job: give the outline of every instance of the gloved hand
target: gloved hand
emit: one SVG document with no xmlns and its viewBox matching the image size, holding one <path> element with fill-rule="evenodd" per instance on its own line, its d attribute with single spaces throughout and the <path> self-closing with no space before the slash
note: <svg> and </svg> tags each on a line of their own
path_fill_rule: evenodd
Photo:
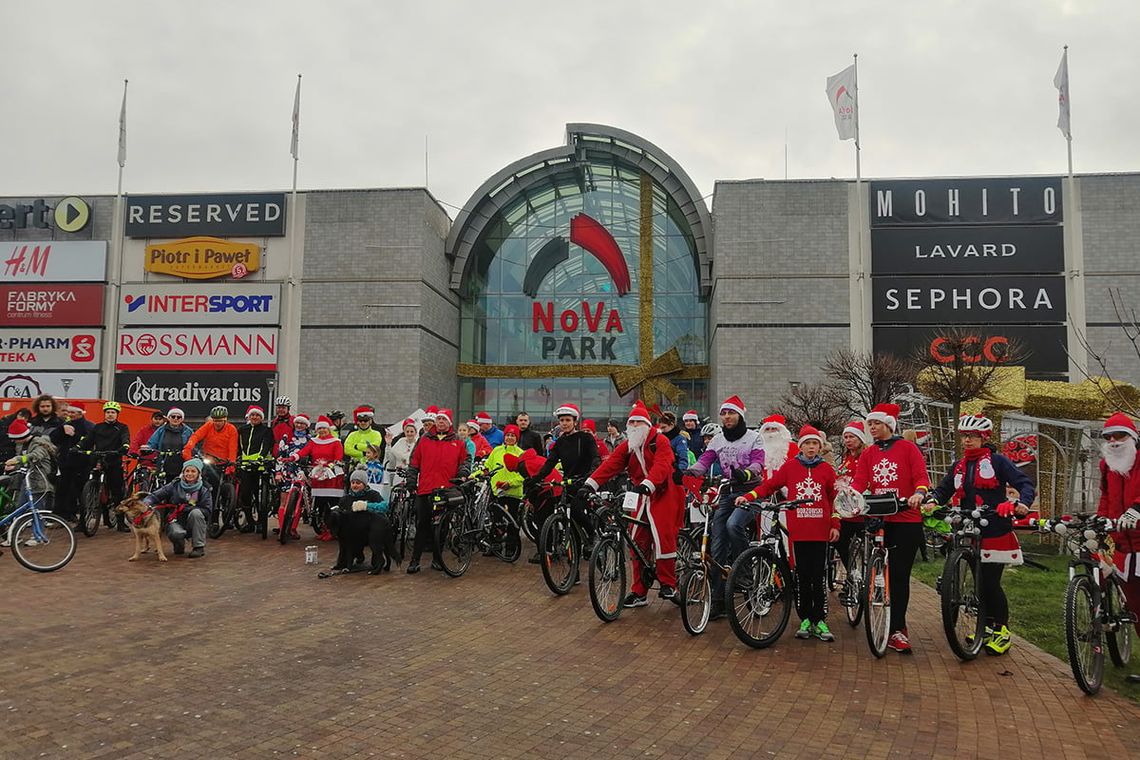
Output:
<svg viewBox="0 0 1140 760">
<path fill-rule="evenodd" d="M 367 503 L 362 500 L 357 500 L 352 503 L 351 507 L 353 512 L 359 512 L 366 511 L 367 507 Z"/>
<path fill-rule="evenodd" d="M 1117 523 L 1117 530 L 1131 530 L 1136 529 L 1138 524 L 1140 524 L 1140 510 L 1137 506 L 1133 506 L 1122 514 Z"/>
<path fill-rule="evenodd" d="M 997 506 L 995 511 L 999 517 L 1006 518 L 1013 516 L 1016 510 L 1016 507 L 1014 503 L 1007 501 L 1001 503 Z"/>
<path fill-rule="evenodd" d="M 684 476 L 683 472 L 678 470 L 674 469 L 673 474 L 673 482 L 677 485 L 682 485 Z"/>
<path fill-rule="evenodd" d="M 651 490 L 649 486 L 643 483 L 640 483 L 632 489 L 636 493 L 647 496 L 651 494 Z"/>
<path fill-rule="evenodd" d="M 505 481 L 495 481 L 493 485 L 496 491 L 509 489 L 509 484 Z"/>
<path fill-rule="evenodd" d="M 291 454 L 286 457 L 287 461 L 294 462 L 295 462 L 299 460 L 299 455 L 295 453 L 294 453 L 292 454 Z"/>
<path fill-rule="evenodd" d="M 747 469 L 734 469 L 732 472 L 732 481 L 739 483 L 744 483 L 753 479 L 752 473 Z"/>
</svg>

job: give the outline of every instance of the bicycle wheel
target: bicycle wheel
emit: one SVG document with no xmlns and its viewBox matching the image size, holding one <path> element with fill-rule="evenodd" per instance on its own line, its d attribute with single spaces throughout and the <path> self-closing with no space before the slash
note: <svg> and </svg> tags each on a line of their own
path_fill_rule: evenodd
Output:
<svg viewBox="0 0 1140 760">
<path fill-rule="evenodd" d="M 979 586 L 980 580 L 975 573 L 975 554 L 969 549 L 957 549 L 950 554 L 945 563 L 940 585 L 942 623 L 950 648 L 959 659 L 972 660 L 977 657 L 984 643 L 986 618 Z"/>
<path fill-rule="evenodd" d="M 513 563 L 521 557 L 521 541 L 518 531 L 507 516 L 500 512 L 492 518 L 490 548 L 494 556 L 504 562 Z"/>
<path fill-rule="evenodd" d="M 742 642 L 754 648 L 767 648 L 778 640 L 787 626 L 792 608 L 792 589 L 790 573 L 784 562 L 765 547 L 751 547 L 742 553 L 732 565 L 726 583 L 726 610 L 732 630 Z"/>
<path fill-rule="evenodd" d="M 578 577 L 581 547 L 578 533 L 574 528 L 568 515 L 561 512 L 556 512 L 544 521 L 540 534 L 538 544 L 542 561 L 540 563 L 545 583 L 555 595 L 565 595 L 571 590 Z"/>
<path fill-rule="evenodd" d="M 889 573 L 886 554 L 880 550 L 875 550 L 872 554 L 866 573 L 866 589 L 864 619 L 867 641 L 873 655 L 879 659 L 885 655 L 890 632 L 890 606 Z"/>
<path fill-rule="evenodd" d="M 701 562 L 700 557 L 699 538 L 695 538 L 690 531 L 683 529 L 678 533 L 676 547 L 675 573 L 678 578 L 700 566 Z"/>
<path fill-rule="evenodd" d="M 626 565 L 620 539 L 612 535 L 606 535 L 597 540 L 590 557 L 588 575 L 590 601 L 596 615 L 604 622 L 611 622 L 617 619 L 621 613 L 623 600 L 626 593 Z"/>
<path fill-rule="evenodd" d="M 523 511 L 522 526 L 522 531 L 531 542 L 537 545 L 541 527 L 536 521 L 533 506 L 528 502 Z"/>
<path fill-rule="evenodd" d="M 93 537 L 98 531 L 102 517 L 102 510 L 100 502 L 100 494 L 101 484 L 96 480 L 90 480 L 84 485 L 81 495 L 80 504 L 82 511 L 80 527 L 85 537 Z"/>
<path fill-rule="evenodd" d="M 1105 633 L 1108 652 L 1115 667 L 1124 667 L 1128 665 L 1132 654 L 1133 624 L 1130 619 L 1121 587 L 1113 579 L 1109 579 L 1104 597 L 1105 618 L 1107 622 Z"/>
<path fill-rule="evenodd" d="M 1069 662 L 1075 679 L 1081 690 L 1090 695 L 1096 694 L 1103 683 L 1104 656 L 1101 638 L 1101 626 L 1097 616 L 1098 594 L 1090 576 L 1081 574 L 1073 577 L 1066 590 L 1065 615 L 1065 631 Z"/>
<path fill-rule="evenodd" d="M 295 489 L 289 492 L 283 518 L 279 523 L 278 536 L 279 544 L 286 545 L 290 538 L 289 534 L 292 529 L 294 518 L 300 508 L 301 495 L 299 490 Z"/>
<path fill-rule="evenodd" d="M 698 566 L 682 576 L 678 590 L 682 622 L 685 629 L 690 635 L 698 635 L 704 632 L 710 617 L 711 609 L 712 591 L 708 576 L 703 566 Z"/>
<path fill-rule="evenodd" d="M 864 613 L 866 595 L 863 586 L 865 576 L 863 551 L 862 545 L 854 540 L 851 545 L 847 572 L 841 599 L 847 621 L 852 628 L 858 625 Z"/>
<path fill-rule="evenodd" d="M 230 527 L 234 525 L 235 493 L 232 483 L 222 483 L 219 488 L 217 503 L 211 511 L 210 522 L 208 526 L 208 536 L 212 539 L 217 539 Z"/>
<path fill-rule="evenodd" d="M 69 563 L 74 556 L 76 548 L 76 536 L 65 520 L 51 513 L 38 513 L 37 519 L 31 513 L 18 518 L 12 528 L 11 537 L 11 549 L 16 560 L 27 569 L 39 572 L 50 572 L 60 569 Z"/>
<path fill-rule="evenodd" d="M 448 509 L 442 515 L 435 528 L 435 538 L 444 572 L 449 576 L 455 578 L 464 575 L 471 565 L 473 554 L 473 547 L 465 534 L 463 516 L 463 512 L 453 509 Z"/>
</svg>

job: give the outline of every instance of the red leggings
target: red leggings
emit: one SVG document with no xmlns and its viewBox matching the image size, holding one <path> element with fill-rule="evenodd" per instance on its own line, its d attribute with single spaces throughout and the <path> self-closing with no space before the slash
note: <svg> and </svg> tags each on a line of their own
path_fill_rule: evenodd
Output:
<svg viewBox="0 0 1140 760">
<path fill-rule="evenodd" d="M 631 529 L 631 538 L 646 556 L 650 555 L 654 544 L 657 548 L 655 567 L 657 578 L 662 588 L 667 587 L 676 588 L 677 582 L 675 568 L 676 546 L 680 515 L 683 511 L 684 503 L 680 488 L 667 481 L 666 492 L 656 499 L 642 498 L 635 518 L 649 523 L 649 529 L 635 524 Z M 631 551 L 634 572 L 630 591 L 644 597 L 647 591 L 642 565 L 636 554 Z"/>
</svg>

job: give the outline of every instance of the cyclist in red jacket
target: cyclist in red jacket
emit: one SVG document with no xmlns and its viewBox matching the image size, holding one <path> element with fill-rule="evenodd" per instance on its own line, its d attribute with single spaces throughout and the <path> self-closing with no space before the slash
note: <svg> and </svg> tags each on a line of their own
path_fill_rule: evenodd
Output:
<svg viewBox="0 0 1140 760">
<path fill-rule="evenodd" d="M 433 556 L 432 569 L 442 570 L 439 547 L 435 545 L 432 518 L 432 494 L 435 489 L 450 487 L 452 478 L 464 477 L 469 473 L 471 464 L 465 443 L 457 437 L 452 427 L 453 422 L 451 409 L 441 409 L 437 412 L 430 435 L 426 429 L 412 453 L 407 484 L 416 494 L 416 534 L 411 560 L 406 572 L 411 575 L 420 572 L 420 559 L 425 548 L 430 544 Z"/>
<path fill-rule="evenodd" d="M 1099 465 L 1101 476 L 1101 494 L 1096 514 L 1115 520 L 1117 530 L 1111 534 L 1115 545 L 1114 562 L 1124 584 L 1125 597 L 1129 609 L 1136 618 L 1136 631 L 1140 635 L 1140 459 L 1137 455 L 1137 429 L 1132 419 L 1119 411 L 1107 419 L 1102 430 L 1102 459 Z M 1127 675 L 1128 682 L 1140 683 L 1140 674 Z"/>
</svg>

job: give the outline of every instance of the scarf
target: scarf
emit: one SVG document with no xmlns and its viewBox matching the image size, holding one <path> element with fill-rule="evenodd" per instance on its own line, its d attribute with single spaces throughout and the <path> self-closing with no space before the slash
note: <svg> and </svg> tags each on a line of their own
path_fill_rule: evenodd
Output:
<svg viewBox="0 0 1140 760">
<path fill-rule="evenodd" d="M 975 449 L 969 449 L 964 451 L 963 455 L 954 466 L 954 502 L 960 504 L 964 494 L 967 462 L 972 461 L 977 463 L 974 473 L 973 484 L 975 495 L 978 490 L 998 488 L 999 482 L 991 459 L 992 451 L 988 446 L 982 446 Z"/>
<path fill-rule="evenodd" d="M 740 419 L 738 423 L 735 427 L 722 426 L 722 434 L 727 441 L 734 441 L 738 440 L 744 436 L 748 429 L 744 416 L 740 414 Z"/>
<path fill-rule="evenodd" d="M 182 490 L 187 493 L 195 493 L 201 489 L 203 480 L 201 474 L 199 477 L 194 483 L 187 483 L 184 479 L 180 479 L 179 485 Z"/>
</svg>

